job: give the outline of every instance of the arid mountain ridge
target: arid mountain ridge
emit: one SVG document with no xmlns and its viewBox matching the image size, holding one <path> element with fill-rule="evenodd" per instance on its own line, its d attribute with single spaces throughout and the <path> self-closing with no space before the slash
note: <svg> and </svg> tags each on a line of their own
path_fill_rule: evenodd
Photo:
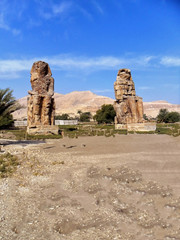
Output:
<svg viewBox="0 0 180 240">
<path fill-rule="evenodd" d="M 56 115 L 62 114 L 63 113 L 67 113 L 72 116 L 76 116 L 78 111 L 86 112 L 90 112 L 94 115 L 99 108 L 104 104 L 113 104 L 114 100 L 114 99 L 108 97 L 102 96 L 97 95 L 90 91 L 75 91 L 64 95 L 63 94 L 55 93 L 54 95 L 56 106 Z M 143 103 L 144 107 L 144 113 L 148 116 L 152 117 L 156 117 L 158 113 L 161 108 L 165 108 L 169 110 L 170 111 L 176 111 L 180 113 L 180 105 L 176 104 L 172 104 L 165 101 L 159 100 L 161 101 L 145 102 Z M 27 96 L 24 97 L 19 99 L 18 101 L 23 107 L 23 108 L 13 113 L 14 118 L 19 120 L 27 117 Z"/>
</svg>

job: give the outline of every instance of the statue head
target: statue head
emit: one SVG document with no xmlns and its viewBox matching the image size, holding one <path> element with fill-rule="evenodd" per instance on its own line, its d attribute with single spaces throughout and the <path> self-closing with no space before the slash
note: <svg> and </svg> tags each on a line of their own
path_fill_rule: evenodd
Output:
<svg viewBox="0 0 180 240">
<path fill-rule="evenodd" d="M 49 66 L 46 62 L 40 61 L 36 61 L 38 62 L 34 62 L 32 67 L 31 70 L 31 77 L 33 80 L 34 76 L 36 78 L 42 78 L 48 75 L 49 76 L 53 75 L 52 74 Z"/>
<path fill-rule="evenodd" d="M 50 68 L 48 64 L 48 63 L 42 61 L 38 61 L 34 63 L 31 69 L 31 80 L 30 80 L 32 88 L 31 94 L 36 94 L 47 95 L 47 94 L 52 96 L 54 93 L 54 79 L 51 77 L 52 75 Z"/>
<path fill-rule="evenodd" d="M 118 75 L 120 79 L 132 80 L 131 75 L 131 71 L 128 69 L 120 69 L 118 72 L 117 77 Z"/>
<path fill-rule="evenodd" d="M 131 71 L 128 69 L 120 69 L 118 72 L 116 80 L 114 84 L 115 96 L 116 100 L 121 102 L 122 101 L 129 96 L 136 96 L 134 83 L 131 76 Z"/>
</svg>

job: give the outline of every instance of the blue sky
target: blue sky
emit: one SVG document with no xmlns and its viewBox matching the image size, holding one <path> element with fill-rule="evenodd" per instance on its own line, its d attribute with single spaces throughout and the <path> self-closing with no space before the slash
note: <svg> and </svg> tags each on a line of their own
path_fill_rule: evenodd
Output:
<svg viewBox="0 0 180 240">
<path fill-rule="evenodd" d="M 114 98 L 114 92 L 113 85 L 119 68 L 130 68 L 135 85 L 137 95 L 142 96 L 144 101 L 166 100 L 172 103 L 180 104 L 180 0 L 63 0 L 0 0 L 0 88 L 4 88 L 8 87 L 14 90 L 14 96 L 17 98 L 27 95 L 27 91 L 31 89 L 30 82 L 30 70 L 34 61 L 41 60 L 48 62 L 52 71 L 55 82 L 55 91 L 64 94 L 74 91 L 90 90 L 97 94 L 107 96 Z"/>
</svg>

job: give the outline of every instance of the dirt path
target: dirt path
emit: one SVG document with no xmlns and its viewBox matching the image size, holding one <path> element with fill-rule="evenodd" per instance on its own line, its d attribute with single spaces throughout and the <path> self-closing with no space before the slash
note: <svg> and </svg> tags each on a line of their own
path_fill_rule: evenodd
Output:
<svg viewBox="0 0 180 240">
<path fill-rule="evenodd" d="M 49 140 L 44 144 L 7 144 L 3 149 L 19 156 L 22 162 L 15 175 L 11 178 L 0 180 L 0 210 L 1 214 L 0 225 L 0 239 L 7 240 L 16 239 L 21 240 L 28 239 L 49 240 L 92 239 L 113 239 L 172 240 L 180 239 L 180 199 L 177 195 L 180 195 L 180 138 L 174 138 L 169 136 L 153 135 L 125 135 L 113 137 L 87 137 L 75 139 Z"/>
</svg>

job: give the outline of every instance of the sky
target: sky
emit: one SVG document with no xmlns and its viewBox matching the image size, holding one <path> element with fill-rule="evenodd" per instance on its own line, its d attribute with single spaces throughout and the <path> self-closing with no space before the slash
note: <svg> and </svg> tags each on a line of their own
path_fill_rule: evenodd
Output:
<svg viewBox="0 0 180 240">
<path fill-rule="evenodd" d="M 89 90 L 97 94 L 114 98 L 114 89 L 113 85 L 117 75 L 118 70 L 122 68 L 130 68 L 137 95 L 143 97 L 143 101 L 147 101 L 165 100 L 171 103 L 180 104 L 180 0 L 0 0 L 0 88 L 3 89 L 8 87 L 13 90 L 13 94 L 17 99 L 27 95 L 27 91 L 31 89 L 30 80 L 30 72 L 33 62 L 40 60 L 45 61 L 49 64 L 55 81 L 55 92 L 66 94 L 73 91 L 82 91 Z"/>
</svg>

